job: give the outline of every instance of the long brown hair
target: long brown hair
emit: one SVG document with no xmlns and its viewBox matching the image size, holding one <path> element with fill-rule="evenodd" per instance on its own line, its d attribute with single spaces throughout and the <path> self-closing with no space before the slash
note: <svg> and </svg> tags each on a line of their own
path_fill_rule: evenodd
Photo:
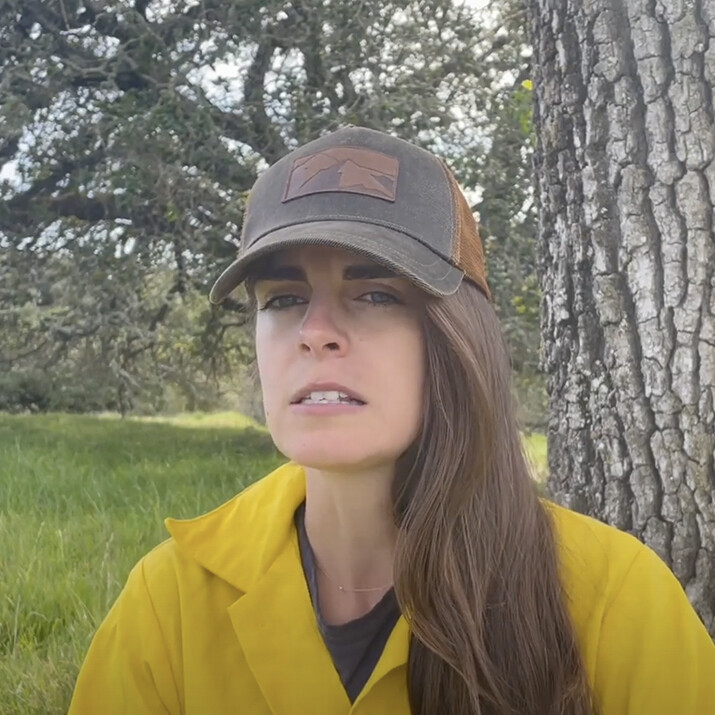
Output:
<svg viewBox="0 0 715 715">
<path fill-rule="evenodd" d="M 412 629 L 407 680 L 412 715 L 591 715 L 598 711 L 581 657 L 560 580 L 554 534 L 548 513 L 539 498 L 524 454 L 513 406 L 509 360 L 496 314 L 482 293 L 465 280 L 455 295 L 428 302 L 424 327 L 428 370 L 423 427 L 419 439 L 401 460 L 393 485 L 393 502 L 399 530 L 394 569 L 396 596 Z"/>
<path fill-rule="evenodd" d="M 394 568 L 395 594 L 412 630 L 407 673 L 411 715 L 595 715 L 599 712 L 592 694 L 566 606 L 559 575 L 554 536 L 548 514 L 540 502 L 525 458 L 513 407 L 509 358 L 495 311 L 480 290 L 465 280 L 454 296 L 426 301 L 424 328 L 427 362 L 424 419 L 418 440 L 400 460 L 393 486 L 394 517 L 399 527 Z M 255 318 L 255 270 L 246 279 L 249 315 Z"/>
</svg>

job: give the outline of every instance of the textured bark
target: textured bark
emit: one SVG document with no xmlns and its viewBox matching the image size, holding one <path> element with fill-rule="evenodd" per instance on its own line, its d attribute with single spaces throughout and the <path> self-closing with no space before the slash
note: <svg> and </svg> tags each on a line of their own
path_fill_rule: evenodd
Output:
<svg viewBox="0 0 715 715">
<path fill-rule="evenodd" d="M 556 501 L 629 531 L 651 546 L 672 567 L 713 637 L 715 633 L 715 244 L 713 229 L 715 194 L 715 123 L 712 88 L 715 83 L 715 0 L 530 0 L 534 49 L 535 117 L 538 141 L 535 164 L 540 220 L 540 257 L 543 294 L 544 365 L 549 377 L 550 422 L 549 431 L 550 492 Z"/>
</svg>

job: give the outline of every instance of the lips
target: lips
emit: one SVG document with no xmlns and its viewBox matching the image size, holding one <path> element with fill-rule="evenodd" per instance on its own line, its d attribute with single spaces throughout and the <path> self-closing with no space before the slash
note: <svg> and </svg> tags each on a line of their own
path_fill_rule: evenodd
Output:
<svg viewBox="0 0 715 715">
<path fill-rule="evenodd" d="M 367 402 L 364 397 L 350 388 L 342 384 L 330 382 L 315 382 L 306 385 L 293 394 L 290 400 L 291 404 L 297 404 L 307 397 L 313 392 L 340 392 L 346 394 L 350 399 L 365 403 Z"/>
</svg>

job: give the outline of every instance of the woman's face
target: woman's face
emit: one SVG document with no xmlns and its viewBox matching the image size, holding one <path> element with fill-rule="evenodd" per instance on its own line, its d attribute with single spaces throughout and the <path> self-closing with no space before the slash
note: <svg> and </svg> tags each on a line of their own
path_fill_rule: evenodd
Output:
<svg viewBox="0 0 715 715">
<path fill-rule="evenodd" d="M 421 324 L 423 294 L 407 280 L 396 276 L 368 259 L 345 250 L 321 246 L 301 246 L 276 253 L 256 276 L 255 293 L 257 303 L 256 350 L 267 424 L 277 447 L 289 458 L 307 468 L 349 470 L 391 466 L 417 436 L 421 425 L 425 368 L 425 354 Z"/>
</svg>

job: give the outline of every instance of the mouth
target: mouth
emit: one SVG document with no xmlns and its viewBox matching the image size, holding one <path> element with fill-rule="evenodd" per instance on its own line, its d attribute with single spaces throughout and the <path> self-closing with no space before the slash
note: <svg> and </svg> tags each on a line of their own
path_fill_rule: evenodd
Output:
<svg viewBox="0 0 715 715">
<path fill-rule="evenodd" d="M 337 385 L 320 386 L 309 385 L 299 391 L 291 400 L 291 405 L 346 405 L 361 406 L 366 404 L 365 400 L 347 388 Z"/>
<path fill-rule="evenodd" d="M 327 405 L 344 404 L 360 406 L 366 404 L 359 400 L 351 398 L 348 394 L 337 391 L 313 391 L 307 396 L 292 404 L 313 405 Z"/>
</svg>

